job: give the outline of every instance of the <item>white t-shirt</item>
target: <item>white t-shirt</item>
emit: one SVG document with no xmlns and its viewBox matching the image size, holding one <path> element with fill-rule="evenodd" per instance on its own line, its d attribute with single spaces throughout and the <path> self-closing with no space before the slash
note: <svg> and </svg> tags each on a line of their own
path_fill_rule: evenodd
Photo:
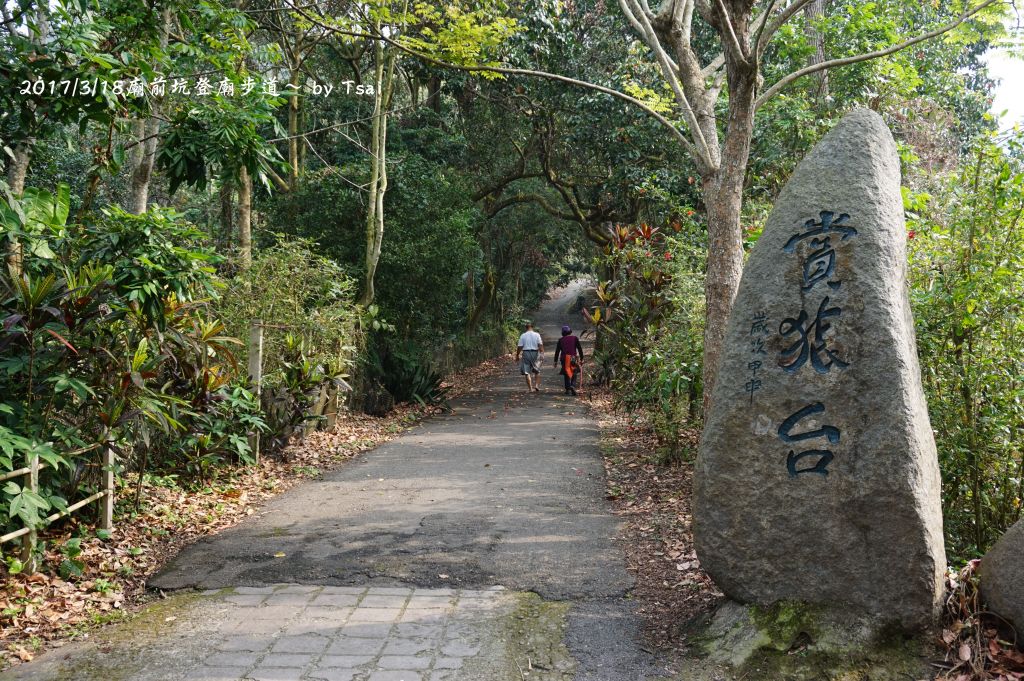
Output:
<svg viewBox="0 0 1024 681">
<path fill-rule="evenodd" d="M 541 345 L 543 344 L 541 336 L 535 331 L 530 330 L 522 334 L 518 342 L 518 346 L 524 350 L 538 350 Z"/>
</svg>

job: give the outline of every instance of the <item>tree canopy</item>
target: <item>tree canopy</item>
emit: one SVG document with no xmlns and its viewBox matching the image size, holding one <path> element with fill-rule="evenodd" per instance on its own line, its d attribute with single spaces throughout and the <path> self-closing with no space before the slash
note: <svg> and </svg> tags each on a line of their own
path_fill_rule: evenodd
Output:
<svg viewBox="0 0 1024 681">
<path fill-rule="evenodd" d="M 98 447 L 115 449 L 123 472 L 168 472 L 206 481 L 219 469 L 275 454 L 292 435 L 314 427 L 329 399 L 377 414 L 401 400 L 443 405 L 445 374 L 503 352 L 551 287 L 589 276 L 595 287 L 576 319 L 595 326 L 594 379 L 610 386 L 621 405 L 655 422 L 666 461 L 692 457 L 680 433 L 700 423 L 746 251 L 759 237 L 767 211 L 799 160 L 848 109 L 863 105 L 883 114 L 900 147 L 920 348 L 946 477 L 946 508 L 951 556 L 975 557 L 1022 511 L 1020 374 L 1012 352 L 1021 327 L 1020 132 L 997 132 L 985 51 L 1005 41 L 1012 5 L 998 0 L 661 0 L 460 0 L 449 2 L 310 0 L 155 0 L 4 0 L 0 35 L 0 137 L 6 172 L 0 206 L 6 262 L 0 277 L 0 463 L 12 472 L 35 454 L 51 462 L 36 491 L 6 486 L 2 499 L 10 523 L 40 524 L 42 515 L 90 492 Z M 250 382 L 243 348 L 257 320 L 266 333 L 264 384 Z"/>
</svg>

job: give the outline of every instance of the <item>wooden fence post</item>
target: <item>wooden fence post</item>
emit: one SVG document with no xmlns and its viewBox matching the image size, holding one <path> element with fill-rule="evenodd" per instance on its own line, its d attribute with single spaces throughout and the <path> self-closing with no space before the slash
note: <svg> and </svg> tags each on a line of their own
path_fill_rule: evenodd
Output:
<svg viewBox="0 0 1024 681">
<path fill-rule="evenodd" d="M 251 322 L 248 349 L 248 373 L 251 386 L 258 402 L 262 405 L 263 328 L 262 321 L 258 319 Z M 256 461 L 259 461 L 260 434 L 256 432 L 248 437 L 251 450 Z"/>
<path fill-rule="evenodd" d="M 329 391 L 329 396 L 327 406 L 325 410 L 326 421 L 325 426 L 325 430 L 330 432 L 335 429 L 338 417 L 339 404 L 341 391 L 336 387 L 332 386 Z"/>
<path fill-rule="evenodd" d="M 103 449 L 102 460 L 102 473 L 103 485 L 106 495 L 102 499 L 100 525 L 100 529 L 109 530 L 113 530 L 113 516 L 115 500 L 115 487 L 114 450 L 109 446 Z"/>
<path fill-rule="evenodd" d="M 37 567 L 36 563 L 35 550 L 37 539 L 37 530 L 33 526 L 28 533 L 24 535 L 22 542 L 22 547 L 21 560 L 24 566 L 23 570 L 27 574 L 35 573 Z M 30 455 L 27 463 L 30 470 L 27 474 L 27 487 L 33 494 L 38 494 L 39 484 L 39 459 L 38 454 L 33 451 Z"/>
<path fill-rule="evenodd" d="M 320 417 L 325 415 L 328 405 L 330 393 L 328 385 L 324 383 L 321 387 L 317 397 L 311 409 L 311 416 Z M 303 435 L 306 436 L 318 429 L 321 423 L 320 419 L 311 419 L 303 426 Z"/>
</svg>

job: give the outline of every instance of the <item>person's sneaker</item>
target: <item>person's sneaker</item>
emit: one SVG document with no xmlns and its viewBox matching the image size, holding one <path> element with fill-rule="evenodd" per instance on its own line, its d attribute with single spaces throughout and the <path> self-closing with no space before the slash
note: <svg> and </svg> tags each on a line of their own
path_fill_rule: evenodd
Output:
<svg viewBox="0 0 1024 681">
<path fill-rule="evenodd" d="M 571 387 L 570 392 L 572 396 L 576 396 L 577 394 L 576 390 L 573 387 L 572 389 Z"/>
</svg>

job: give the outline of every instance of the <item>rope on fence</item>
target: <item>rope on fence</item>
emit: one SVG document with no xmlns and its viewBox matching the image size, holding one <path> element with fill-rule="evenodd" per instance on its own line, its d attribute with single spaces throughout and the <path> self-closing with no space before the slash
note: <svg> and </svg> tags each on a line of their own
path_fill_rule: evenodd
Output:
<svg viewBox="0 0 1024 681">
<path fill-rule="evenodd" d="M 40 525 L 45 526 L 71 514 L 85 506 L 100 499 L 104 500 L 101 512 L 100 528 L 110 530 L 113 526 L 113 511 L 115 496 L 114 473 L 114 450 L 108 446 L 103 453 L 103 489 L 69 506 L 65 509 L 47 516 Z M 27 526 L 0 536 L 0 544 L 22 537 L 22 561 L 26 566 L 26 572 L 35 572 L 36 567 L 34 553 L 37 542 L 37 526 Z M 38 472 L 49 465 L 40 462 L 38 456 L 34 456 L 30 461 L 28 466 L 0 475 L 0 482 L 19 477 L 28 477 L 27 486 L 33 493 L 38 493 Z M 84 453 L 99 448 L 100 443 L 71 452 L 72 455 Z"/>
</svg>

